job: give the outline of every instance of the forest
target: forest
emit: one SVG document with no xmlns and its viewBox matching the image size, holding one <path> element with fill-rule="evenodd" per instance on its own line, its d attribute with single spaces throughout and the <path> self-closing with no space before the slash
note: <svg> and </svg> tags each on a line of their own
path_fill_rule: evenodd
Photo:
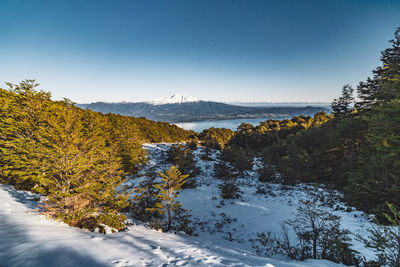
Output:
<svg viewBox="0 0 400 267">
<path fill-rule="evenodd" d="M 345 197 L 348 203 L 366 212 L 380 215 L 389 211 L 386 203 L 391 203 L 396 206 L 400 206 L 400 197 L 398 193 L 400 189 L 400 78 L 400 28 L 391 41 L 391 47 L 381 52 L 381 59 L 382 65 L 372 71 L 372 77 L 359 83 L 357 87 L 357 98 L 354 97 L 354 89 L 349 85 L 344 85 L 340 96 L 331 103 L 333 111 L 332 115 L 321 112 L 312 117 L 297 116 L 289 120 L 270 120 L 255 126 L 248 124 L 242 124 L 228 142 L 216 137 L 215 139 L 224 143 L 224 150 L 244 151 L 248 157 L 260 156 L 263 160 L 262 179 L 271 181 L 275 180 L 275 173 L 280 173 L 282 183 L 293 184 L 301 182 L 323 184 L 339 189 L 345 193 Z M 231 156 L 230 160 L 235 163 L 235 157 Z"/>
<path fill-rule="evenodd" d="M 9 89 L 0 89 L 0 179 L 2 183 L 11 184 L 18 188 L 40 193 L 48 197 L 43 208 L 49 216 L 65 221 L 71 225 L 90 229 L 102 223 L 123 230 L 125 217 L 119 212 L 128 206 L 128 192 L 117 192 L 116 188 L 126 181 L 125 177 L 136 173 L 147 160 L 146 154 L 141 145 L 146 142 L 178 142 L 186 140 L 193 133 L 167 123 L 150 121 L 144 118 L 136 118 L 111 114 L 104 115 L 100 113 L 78 108 L 70 100 L 52 101 L 50 93 L 37 90 L 38 84 L 33 80 L 25 80 L 18 84 L 8 84 Z"/>
</svg>

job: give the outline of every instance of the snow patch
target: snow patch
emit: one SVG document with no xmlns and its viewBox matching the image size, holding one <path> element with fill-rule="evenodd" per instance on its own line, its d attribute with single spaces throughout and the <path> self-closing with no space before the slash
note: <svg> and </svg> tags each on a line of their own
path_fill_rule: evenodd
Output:
<svg viewBox="0 0 400 267">
<path fill-rule="evenodd" d="M 175 104 L 179 104 L 191 102 L 198 102 L 199 100 L 187 94 L 182 94 L 178 93 L 168 97 L 161 98 L 151 102 L 150 103 L 154 105 Z"/>
</svg>

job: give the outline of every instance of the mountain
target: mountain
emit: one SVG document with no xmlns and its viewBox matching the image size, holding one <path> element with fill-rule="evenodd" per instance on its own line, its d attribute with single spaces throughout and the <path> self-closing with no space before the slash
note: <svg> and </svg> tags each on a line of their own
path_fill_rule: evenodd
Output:
<svg viewBox="0 0 400 267">
<path fill-rule="evenodd" d="M 149 102 L 155 105 L 174 104 L 178 104 L 191 102 L 195 102 L 200 101 L 195 98 L 189 95 L 185 94 L 174 94 L 173 96 L 161 98 L 152 102 Z"/>
<path fill-rule="evenodd" d="M 219 120 L 247 118 L 257 118 L 270 117 L 282 118 L 300 115 L 311 116 L 318 112 L 327 109 L 322 107 L 314 107 L 310 106 L 302 107 L 260 107 L 238 106 L 217 102 L 197 100 L 194 98 L 184 94 L 176 94 L 170 97 L 161 99 L 151 102 L 122 102 L 116 103 L 98 102 L 87 104 L 76 104 L 80 107 L 103 113 L 111 113 L 139 117 L 144 117 L 151 120 L 169 122 L 185 122 L 196 121 Z"/>
</svg>

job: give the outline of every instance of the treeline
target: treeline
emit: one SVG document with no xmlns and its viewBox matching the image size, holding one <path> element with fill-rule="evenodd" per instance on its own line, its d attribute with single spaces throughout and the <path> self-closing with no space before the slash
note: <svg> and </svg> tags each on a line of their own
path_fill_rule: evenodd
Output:
<svg viewBox="0 0 400 267">
<path fill-rule="evenodd" d="M 117 192 L 116 188 L 123 183 L 126 176 L 136 173 L 147 160 L 146 154 L 141 145 L 145 142 L 176 142 L 185 140 L 194 133 L 166 123 L 153 122 L 142 118 L 136 118 L 110 114 L 104 115 L 100 113 L 78 108 L 70 100 L 52 101 L 50 93 L 36 90 L 38 84 L 33 80 L 26 80 L 18 84 L 7 84 L 9 89 L 0 89 L 0 181 L 27 190 L 40 193 L 48 197 L 43 206 L 48 215 L 62 220 L 72 225 L 92 229 L 106 225 L 119 230 L 123 229 L 125 217 L 120 212 L 129 205 L 127 192 Z"/>
<path fill-rule="evenodd" d="M 323 112 L 316 114 L 314 118 L 299 116 L 290 120 L 276 121 L 272 120 L 264 122 L 257 126 L 242 124 L 225 146 L 225 150 L 244 150 L 249 158 L 256 155 L 262 158 L 262 167 L 260 171 L 260 180 L 269 181 L 277 181 L 278 172 L 280 182 L 292 184 L 299 182 L 323 183 L 342 190 L 345 194 L 346 200 L 351 204 L 370 213 L 380 214 L 387 210 L 386 201 L 400 207 L 400 133 L 400 27 L 396 32 L 389 48 L 383 51 L 381 57 L 382 65 L 373 71 L 373 76 L 357 86 L 357 101 L 353 95 L 353 88 L 348 85 L 343 87 L 341 96 L 332 102 L 333 115 L 328 115 Z M 231 161 L 236 161 L 231 156 Z"/>
</svg>

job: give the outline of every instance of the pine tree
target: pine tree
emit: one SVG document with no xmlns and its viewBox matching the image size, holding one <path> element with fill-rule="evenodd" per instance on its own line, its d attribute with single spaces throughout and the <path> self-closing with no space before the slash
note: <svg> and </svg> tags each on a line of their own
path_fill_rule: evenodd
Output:
<svg viewBox="0 0 400 267">
<path fill-rule="evenodd" d="M 384 50 L 381 54 L 382 65 L 374 70 L 373 71 L 373 78 L 368 78 L 366 82 L 360 82 L 357 89 L 359 101 L 357 102 L 356 107 L 358 109 L 369 109 L 378 102 L 387 102 L 400 97 L 400 91 L 395 89 L 391 86 L 387 87 L 385 84 L 399 81 L 400 67 L 400 27 L 395 31 L 394 38 L 390 42 L 393 46 Z"/>
<path fill-rule="evenodd" d="M 185 188 L 195 188 L 196 184 L 195 176 L 200 172 L 200 169 L 196 166 L 196 162 L 195 158 L 191 149 L 185 145 L 181 144 L 171 146 L 167 153 L 167 161 L 177 166 L 181 173 L 185 173 L 189 175 L 189 179 L 187 181 L 184 185 Z"/>
<path fill-rule="evenodd" d="M 172 224 L 177 214 L 179 214 L 182 207 L 179 201 L 176 200 L 182 188 L 185 183 L 188 176 L 187 174 L 181 174 L 177 166 L 173 166 L 165 172 L 159 172 L 159 176 L 162 178 L 162 182 L 153 186 L 160 191 L 158 193 L 156 196 L 159 201 L 154 208 L 147 209 L 152 212 L 155 211 L 162 215 L 167 214 L 167 220 L 164 226 L 160 226 L 169 232 L 172 228 Z"/>
<path fill-rule="evenodd" d="M 136 118 L 129 117 L 125 117 L 120 115 L 112 114 L 107 114 L 107 118 L 109 119 L 110 123 L 108 128 L 103 129 L 106 138 L 110 139 L 110 146 L 113 146 L 116 151 L 118 155 L 122 160 L 123 168 L 126 173 L 130 175 L 135 175 L 142 166 L 146 161 L 146 152 L 143 150 L 141 145 L 144 141 L 140 134 L 139 128 L 137 126 L 134 122 Z"/>
<path fill-rule="evenodd" d="M 357 161 L 357 167 L 350 174 L 350 179 L 349 186 L 347 190 L 349 200 L 365 210 L 369 212 L 381 213 L 385 206 L 385 201 L 400 205 L 400 198 L 398 192 L 400 185 L 400 134 L 399 130 L 400 120 L 400 100 L 392 100 L 390 102 L 375 106 L 363 118 L 368 125 L 368 130 L 365 135 L 366 143 L 361 151 Z"/>
<path fill-rule="evenodd" d="M 33 190 L 49 195 L 49 200 L 46 207 L 51 214 L 72 224 L 78 225 L 86 217 L 94 216 L 108 220 L 107 213 L 111 214 L 127 206 L 127 196 L 117 195 L 116 189 L 124 180 L 121 162 L 113 147 L 107 145 L 107 140 L 103 134 L 103 129 L 107 127 L 107 120 L 93 112 L 83 112 L 68 101 L 63 101 L 54 106 L 46 119 L 48 125 L 39 129 L 38 140 L 41 145 L 37 151 L 36 157 L 39 159 L 41 172 L 45 174 L 41 179 L 39 184 Z M 114 226 L 119 229 L 123 228 L 122 221 L 117 221 Z"/>
<path fill-rule="evenodd" d="M 36 91 L 35 88 L 39 85 L 33 80 L 25 80 L 18 84 L 6 83 L 9 87 L 8 91 L 2 89 L 1 102 L 1 110 L 3 114 L 0 118 L 0 157 L 0 174 L 5 182 L 24 189 L 30 189 L 37 184 L 39 180 L 43 175 L 37 167 L 41 164 L 35 156 L 39 146 L 37 132 L 39 128 L 46 124 L 43 115 L 47 111 L 50 104 L 50 94 L 42 91 Z"/>
<path fill-rule="evenodd" d="M 351 105 L 352 104 L 354 100 L 353 93 L 354 89 L 349 85 L 345 85 L 342 89 L 342 93 L 340 97 L 338 99 L 334 99 L 331 105 L 335 117 L 343 117 L 351 113 L 352 110 Z"/>
</svg>

